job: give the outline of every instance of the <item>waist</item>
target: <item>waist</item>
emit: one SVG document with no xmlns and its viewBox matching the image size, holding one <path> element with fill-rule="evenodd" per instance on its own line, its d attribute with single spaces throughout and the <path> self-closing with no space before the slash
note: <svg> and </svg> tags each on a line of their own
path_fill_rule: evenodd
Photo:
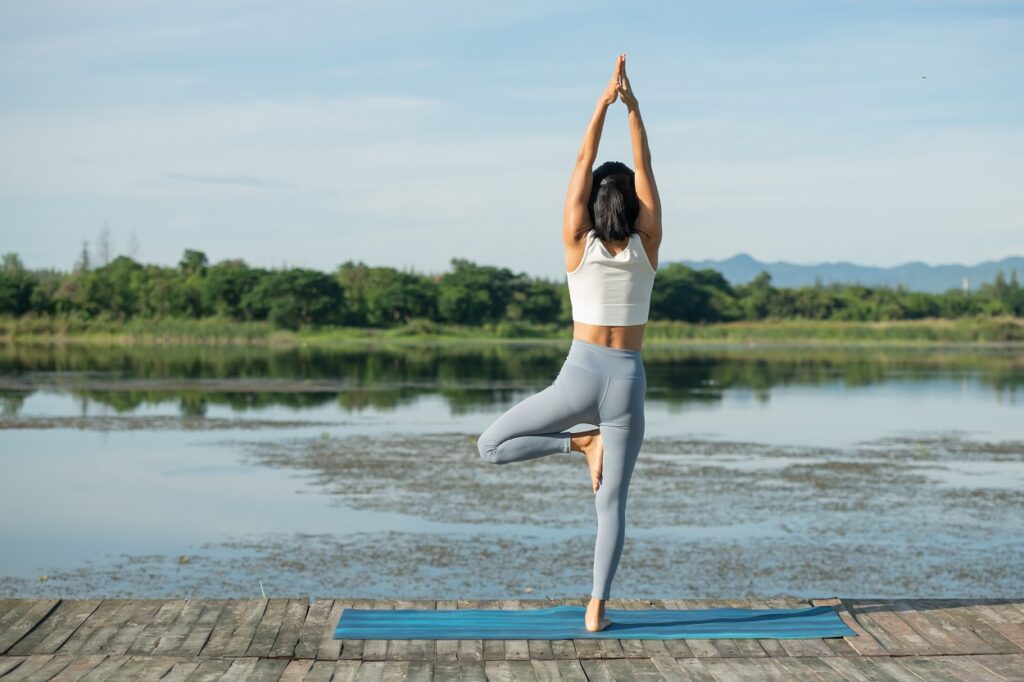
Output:
<svg viewBox="0 0 1024 682">
<path fill-rule="evenodd" d="M 593 343 L 573 338 L 565 362 L 578 365 L 600 374 L 618 377 L 631 377 L 644 376 L 645 372 L 641 352 L 637 350 L 614 348 Z"/>
</svg>

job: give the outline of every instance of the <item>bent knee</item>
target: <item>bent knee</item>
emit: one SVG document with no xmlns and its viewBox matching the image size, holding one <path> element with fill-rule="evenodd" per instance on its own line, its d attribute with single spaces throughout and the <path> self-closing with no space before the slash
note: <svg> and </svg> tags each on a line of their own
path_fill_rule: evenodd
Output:
<svg viewBox="0 0 1024 682">
<path fill-rule="evenodd" d="M 498 444 L 482 435 L 477 440 L 477 446 L 480 458 L 485 461 L 492 463 L 500 463 L 497 458 L 497 450 Z"/>
</svg>

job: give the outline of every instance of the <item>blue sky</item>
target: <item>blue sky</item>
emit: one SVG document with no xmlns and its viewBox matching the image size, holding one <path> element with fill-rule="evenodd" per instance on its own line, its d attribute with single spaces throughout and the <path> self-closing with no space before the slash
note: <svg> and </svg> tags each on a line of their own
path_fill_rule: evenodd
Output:
<svg viewBox="0 0 1024 682">
<path fill-rule="evenodd" d="M 914 260 L 970 263 L 1024 253 L 1024 2 L 875 1 L 626 2 L 150 2 L 124 0 L 99 3 L 38 1 L 0 6 L 0 251 L 17 251 L 29 267 L 71 267 L 85 238 L 94 243 L 106 223 L 116 252 L 125 252 L 134 233 L 140 261 L 173 264 L 185 248 L 203 249 L 213 261 L 239 256 L 254 265 L 332 268 L 347 260 L 440 273 L 454 256 L 549 277 L 564 276 L 560 221 L 567 183 L 586 124 L 619 52 L 628 53 L 628 69 L 646 124 L 665 213 L 661 260 L 722 258 L 744 251 L 760 259 L 807 263 L 840 260 L 885 266 Z M 618 101 L 609 111 L 598 158 L 632 162 L 625 109 Z"/>
</svg>

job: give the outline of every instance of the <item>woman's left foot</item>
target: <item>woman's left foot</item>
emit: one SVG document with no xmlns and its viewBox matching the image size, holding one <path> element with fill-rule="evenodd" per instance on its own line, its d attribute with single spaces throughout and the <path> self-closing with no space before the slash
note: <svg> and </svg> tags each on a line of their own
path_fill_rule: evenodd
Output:
<svg viewBox="0 0 1024 682">
<path fill-rule="evenodd" d="M 595 495 L 601 485 L 603 468 L 603 440 L 599 429 L 572 436 L 571 441 L 571 450 L 582 452 L 586 459 L 592 482 L 592 489 Z"/>
</svg>

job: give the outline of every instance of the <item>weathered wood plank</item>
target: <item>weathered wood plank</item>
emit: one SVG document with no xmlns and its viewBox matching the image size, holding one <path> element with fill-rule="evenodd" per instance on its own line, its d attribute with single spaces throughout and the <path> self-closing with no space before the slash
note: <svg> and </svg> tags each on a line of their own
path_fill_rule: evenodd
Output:
<svg viewBox="0 0 1024 682">
<path fill-rule="evenodd" d="M 483 639 L 470 639 L 468 640 L 458 640 L 458 659 L 461 661 L 483 661 Z M 481 608 L 481 600 L 471 600 L 459 599 L 457 602 L 457 610 Z M 506 651 L 509 649 L 506 644 Z"/>
<path fill-rule="evenodd" d="M 956 627 L 973 635 L 982 641 L 991 649 L 990 653 L 1024 653 L 1024 648 L 1009 640 L 971 611 L 970 607 L 962 604 L 951 604 L 947 600 L 937 599 L 926 600 L 933 610 L 938 611 Z M 975 653 L 988 653 L 985 651 L 975 651 Z"/>
<path fill-rule="evenodd" d="M 213 628 L 223 611 L 228 601 L 224 598 L 214 600 L 204 600 L 202 611 L 190 630 L 174 654 L 181 656 L 197 656 L 205 645 Z"/>
<path fill-rule="evenodd" d="M 148 625 L 154 621 L 160 609 L 162 603 L 158 600 L 143 600 L 135 603 L 134 607 L 128 612 L 127 617 L 117 628 L 115 632 L 100 649 L 97 653 L 104 653 L 117 655 L 128 654 L 130 648 Z"/>
<path fill-rule="evenodd" d="M 295 649 L 295 658 L 317 659 L 319 647 L 330 618 L 334 601 L 329 599 L 314 599 L 310 604 Z M 337 620 L 330 624 L 332 631 L 337 624 Z"/>
<path fill-rule="evenodd" d="M 483 642 L 483 652 L 484 660 L 505 660 L 506 656 L 505 649 L 505 642 L 502 640 L 485 639 Z M 480 604 L 482 609 L 502 609 L 502 604 L 501 600 L 481 600 Z"/>
<path fill-rule="evenodd" d="M 458 640 L 437 640 L 435 646 L 435 662 L 441 662 L 450 663 L 458 660 Z M 437 600 L 437 610 L 453 610 L 458 608 L 458 604 L 457 600 Z M 441 671 L 442 676 L 449 675 L 451 670 L 451 666 L 442 666 Z M 435 664 L 435 678 L 438 674 L 438 668 Z"/>
<path fill-rule="evenodd" d="M 123 600 L 102 600 L 99 605 L 88 614 L 83 622 L 79 625 L 59 648 L 58 651 L 63 654 L 78 655 L 84 654 L 83 648 L 104 625 L 116 617 L 119 610 L 127 603 Z"/>
<path fill-rule="evenodd" d="M 342 655 L 343 640 L 335 639 L 334 634 L 344 608 L 351 606 L 352 600 L 333 600 L 330 614 L 324 627 L 323 634 L 316 654 L 317 660 L 338 660 Z"/>
<path fill-rule="evenodd" d="M 168 633 L 173 624 L 181 614 L 187 603 L 186 599 L 164 600 L 157 612 L 150 622 L 144 625 L 141 631 L 125 653 L 132 655 L 151 655 L 162 637 Z"/>
<path fill-rule="evenodd" d="M 169 628 L 159 635 L 155 645 L 150 652 L 155 655 L 170 655 L 175 654 L 204 610 L 204 604 L 197 600 L 187 600 L 180 612 L 176 614 Z M 97 613 L 106 606 L 105 602 L 97 609 Z M 88 619 L 82 628 L 90 625 Z M 178 666 L 169 674 L 175 674 Z M 77 633 L 71 638 L 74 640 Z"/>
<path fill-rule="evenodd" d="M 288 606 L 289 600 L 285 598 L 270 598 L 265 609 L 251 641 L 245 655 L 263 658 L 269 657 L 282 625 Z"/>
<path fill-rule="evenodd" d="M 885 647 L 888 653 L 899 656 L 914 655 L 936 655 L 941 653 L 904 621 L 893 612 L 899 608 L 894 601 L 884 600 L 850 599 L 845 601 L 857 620 Z"/>
<path fill-rule="evenodd" d="M 22 655 L 55 653 L 95 610 L 101 602 L 98 598 L 87 600 L 63 600 L 49 617 L 44 620 L 15 644 L 7 650 L 8 655 Z"/>
<path fill-rule="evenodd" d="M 24 610 L 12 610 L 7 613 L 14 613 L 8 622 L 4 623 L 0 629 L 0 653 L 5 653 L 56 609 L 61 600 L 58 599 L 41 599 L 37 600 L 30 600 Z"/>
<path fill-rule="evenodd" d="M 362 656 L 362 661 L 385 661 L 387 654 L 388 640 L 384 639 L 378 639 L 374 640 L 364 640 Z M 370 608 L 380 610 L 389 610 L 394 609 L 388 600 L 375 599 L 370 600 L 366 608 Z M 380 666 L 381 674 L 383 674 L 384 666 Z M 376 670 L 376 668 L 372 668 L 369 670 Z"/>
<path fill-rule="evenodd" d="M 601 649 L 596 639 L 575 638 L 571 641 L 577 658 L 601 658 Z M 567 598 L 559 601 L 569 605 L 586 607 L 590 597 Z"/>
<path fill-rule="evenodd" d="M 279 679 L 280 682 L 301 682 L 312 667 L 313 661 L 309 659 L 297 659 L 293 660 L 289 660 Z"/>
<path fill-rule="evenodd" d="M 241 682 L 249 680 L 252 673 L 259 659 L 252 657 L 234 657 L 230 665 L 218 682 Z"/>
<path fill-rule="evenodd" d="M 234 656 L 243 656 L 249 645 L 264 611 L 266 606 L 266 599 L 237 599 L 228 603 L 215 624 L 205 645 L 199 655 L 209 657 Z M 236 638 L 237 633 L 237 639 L 246 639 L 242 648 Z"/>
<path fill-rule="evenodd" d="M 521 639 L 523 640 L 508 640 L 504 642 L 504 648 L 505 660 L 528 660 L 530 656 L 529 640 Z M 519 600 L 501 600 L 500 605 L 503 610 L 521 610 L 523 607 Z"/>
<path fill-rule="evenodd" d="M 289 661 L 283 659 L 276 659 L 262 658 L 257 660 L 255 666 L 245 682 L 277 682 L 283 673 Z"/>
<path fill-rule="evenodd" d="M 308 611 L 309 603 L 307 598 L 294 598 L 288 600 L 285 615 L 277 637 L 270 651 L 270 657 L 277 658 L 292 658 Z"/>
<path fill-rule="evenodd" d="M 108 657 L 103 654 L 97 654 L 86 656 L 69 656 L 70 660 L 69 664 L 55 676 L 51 678 L 50 682 L 76 682 L 82 678 Z M 0 665 L 0 675 L 4 670 Z"/>
<path fill-rule="evenodd" d="M 836 655 L 834 651 L 821 638 L 795 639 L 778 639 L 760 638 L 756 640 L 763 650 L 773 657 L 811 657 Z M 809 603 L 795 603 L 796 600 L 780 598 L 758 600 L 746 600 L 749 609 L 786 609 L 809 608 Z"/>
<path fill-rule="evenodd" d="M 22 681 L 27 682 L 44 681 L 49 680 L 68 666 L 73 659 L 68 656 L 60 656 L 46 654 L 28 657 L 27 665 L 21 666 L 4 677 L 5 682 L 17 682 Z"/>
<path fill-rule="evenodd" d="M 685 639 L 665 640 L 666 647 L 675 659 L 715 656 L 719 654 L 709 640 L 683 638 Z M 668 609 L 687 609 L 685 600 L 662 600 L 661 603 Z"/>
<path fill-rule="evenodd" d="M 542 639 L 531 639 L 527 640 L 529 660 L 552 660 L 554 657 L 552 644 L 550 640 Z M 536 599 L 529 600 L 521 600 L 521 606 L 525 609 L 535 609 L 548 608 L 556 605 L 553 601 Z M 514 676 L 516 668 L 512 666 Z M 506 659 L 509 660 L 520 660 L 518 659 Z M 530 674 L 536 674 L 532 671 Z"/>
<path fill-rule="evenodd" d="M 232 659 L 212 658 L 204 658 L 200 660 L 199 664 L 188 678 L 189 682 L 214 682 L 220 679 L 226 672 L 232 663 Z"/>
<path fill-rule="evenodd" d="M 886 649 L 857 619 L 850 609 L 849 605 L 837 597 L 828 598 L 813 598 L 809 601 L 813 606 L 828 605 L 832 606 L 846 625 L 857 633 L 857 637 L 845 637 L 841 638 L 855 651 L 862 656 L 886 655 L 888 653 Z"/>
<path fill-rule="evenodd" d="M 117 678 L 124 680 L 158 680 L 171 670 L 178 659 L 171 657 L 131 656 L 117 671 Z"/>
<path fill-rule="evenodd" d="M 117 673 L 121 667 L 129 661 L 132 657 L 125 655 L 116 655 L 114 656 L 108 656 L 98 665 L 85 674 L 80 679 L 81 682 L 105 682 L 118 679 Z"/>
<path fill-rule="evenodd" d="M 341 651 L 342 658 L 349 658 L 357 650 L 359 654 L 358 657 L 363 660 L 383 660 L 387 650 L 387 639 L 355 639 L 346 641 Z M 376 608 L 374 599 L 352 599 L 352 608 Z M 378 667 L 371 666 L 365 671 L 360 671 L 359 675 L 371 675 Z M 384 668 L 382 665 L 379 669 L 383 672 Z M 349 642 L 353 642 L 350 649 Z"/>
</svg>

